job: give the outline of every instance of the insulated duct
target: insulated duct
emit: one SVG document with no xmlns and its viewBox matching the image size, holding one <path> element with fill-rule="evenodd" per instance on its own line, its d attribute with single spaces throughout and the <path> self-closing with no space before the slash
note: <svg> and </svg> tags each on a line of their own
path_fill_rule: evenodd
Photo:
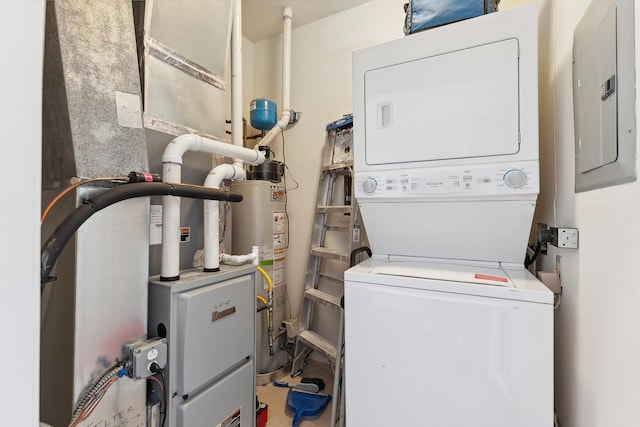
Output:
<svg viewBox="0 0 640 427">
<path fill-rule="evenodd" d="M 97 212 L 115 203 L 137 197 L 156 196 L 175 196 L 214 200 L 222 200 L 234 202 L 242 201 L 242 196 L 204 187 L 154 182 L 128 184 L 109 190 L 94 197 L 83 201 L 82 205 L 78 208 L 61 223 L 44 245 L 41 252 L 41 280 L 43 284 L 50 280 L 49 275 L 59 255 L 71 237 L 85 221 Z"/>
</svg>

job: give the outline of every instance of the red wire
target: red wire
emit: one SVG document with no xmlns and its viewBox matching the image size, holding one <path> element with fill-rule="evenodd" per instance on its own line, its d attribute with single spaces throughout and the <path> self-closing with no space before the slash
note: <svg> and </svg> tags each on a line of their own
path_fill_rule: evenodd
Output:
<svg viewBox="0 0 640 427">
<path fill-rule="evenodd" d="M 159 379 L 152 375 L 153 376 L 151 376 L 147 378 L 153 380 L 158 383 L 162 392 L 163 397 L 164 395 L 164 387 L 162 383 Z M 164 412 L 164 401 L 161 401 L 160 411 L 163 412 Z"/>
</svg>

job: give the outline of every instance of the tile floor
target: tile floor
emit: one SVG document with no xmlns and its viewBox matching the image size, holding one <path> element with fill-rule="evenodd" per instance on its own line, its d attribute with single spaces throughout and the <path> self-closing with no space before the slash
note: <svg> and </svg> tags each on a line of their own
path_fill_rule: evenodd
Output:
<svg viewBox="0 0 640 427">
<path fill-rule="evenodd" d="M 293 411 L 286 407 L 286 399 L 288 388 L 277 387 L 270 384 L 261 386 L 257 386 L 257 393 L 258 399 L 268 405 L 268 416 L 267 427 L 290 427 L 292 423 Z M 310 359 L 308 364 L 301 375 L 292 379 L 288 374 L 277 380 L 291 384 L 299 383 L 302 377 L 315 378 L 321 378 L 325 383 L 325 388 L 319 394 L 327 395 L 333 393 L 333 372 L 330 365 Z M 304 417 L 299 427 L 329 427 L 331 416 L 331 401 L 327 406 L 318 416 L 311 418 Z"/>
</svg>

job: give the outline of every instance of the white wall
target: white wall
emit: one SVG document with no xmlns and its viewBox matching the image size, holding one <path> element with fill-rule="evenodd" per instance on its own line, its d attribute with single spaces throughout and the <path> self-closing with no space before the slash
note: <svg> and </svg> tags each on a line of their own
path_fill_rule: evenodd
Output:
<svg viewBox="0 0 640 427">
<path fill-rule="evenodd" d="M 404 36 L 402 31 L 404 19 L 403 5 L 406 0 L 372 0 L 363 5 L 298 28 L 292 31 L 291 109 L 302 112 L 302 120 L 285 133 L 286 161 L 291 171 L 287 173 L 287 188 L 294 187 L 293 178 L 299 183 L 299 188 L 288 193 L 288 208 L 290 224 L 290 245 L 287 253 L 286 274 L 292 313 L 297 316 L 302 299 L 319 175 L 321 158 L 320 154 L 325 138 L 325 125 L 352 111 L 351 50 Z M 282 37 L 277 37 L 259 42 L 254 45 L 254 97 L 266 97 L 281 105 L 281 67 Z M 272 146 L 276 152 L 278 160 L 282 160 L 282 141 L 279 137 Z M 293 9 L 293 18 L 295 22 L 297 12 Z"/>
<path fill-rule="evenodd" d="M 44 0 L 2 0 L 0 4 L 0 50 L 3 56 L 3 65 L 0 71 L 0 127 L 3 132 L 3 146 L 5 150 L 0 178 L 4 184 L 0 220 L 3 228 L 0 246 L 0 270 L 2 274 L 0 281 L 0 333 L 2 337 L 2 350 L 0 354 L 0 364 L 3 368 L 0 395 L 1 424 L 9 426 L 38 426 L 39 410 L 39 260 L 40 243 L 39 228 L 41 163 L 41 100 L 44 34 Z"/>
<path fill-rule="evenodd" d="M 640 352 L 640 341 L 638 337 L 640 289 L 638 282 L 637 262 L 640 256 L 640 181 L 618 186 L 574 194 L 574 142 L 571 82 L 571 54 L 573 30 L 590 2 L 586 0 L 556 0 L 557 20 L 556 59 L 556 104 L 557 193 L 556 224 L 563 226 L 577 226 L 580 232 L 580 247 L 577 251 L 559 250 L 564 291 L 562 305 L 556 313 L 556 399 L 563 427 L 622 426 L 637 426 L 640 415 L 640 368 L 636 357 Z M 635 0 L 636 14 L 635 18 L 636 68 L 638 70 L 640 46 L 638 4 Z"/>
</svg>

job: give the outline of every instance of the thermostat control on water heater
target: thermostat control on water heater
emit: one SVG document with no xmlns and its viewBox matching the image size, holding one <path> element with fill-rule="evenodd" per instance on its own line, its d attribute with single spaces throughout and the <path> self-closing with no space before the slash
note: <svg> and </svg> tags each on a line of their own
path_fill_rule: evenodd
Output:
<svg viewBox="0 0 640 427">
<path fill-rule="evenodd" d="M 524 162 L 516 165 L 499 164 L 466 166 L 462 168 L 457 167 L 453 168 L 411 169 L 380 171 L 369 171 L 360 174 L 356 173 L 356 197 L 363 198 L 427 196 L 457 195 L 464 196 L 499 195 L 535 193 L 539 192 L 538 167 L 537 162 Z"/>
</svg>

